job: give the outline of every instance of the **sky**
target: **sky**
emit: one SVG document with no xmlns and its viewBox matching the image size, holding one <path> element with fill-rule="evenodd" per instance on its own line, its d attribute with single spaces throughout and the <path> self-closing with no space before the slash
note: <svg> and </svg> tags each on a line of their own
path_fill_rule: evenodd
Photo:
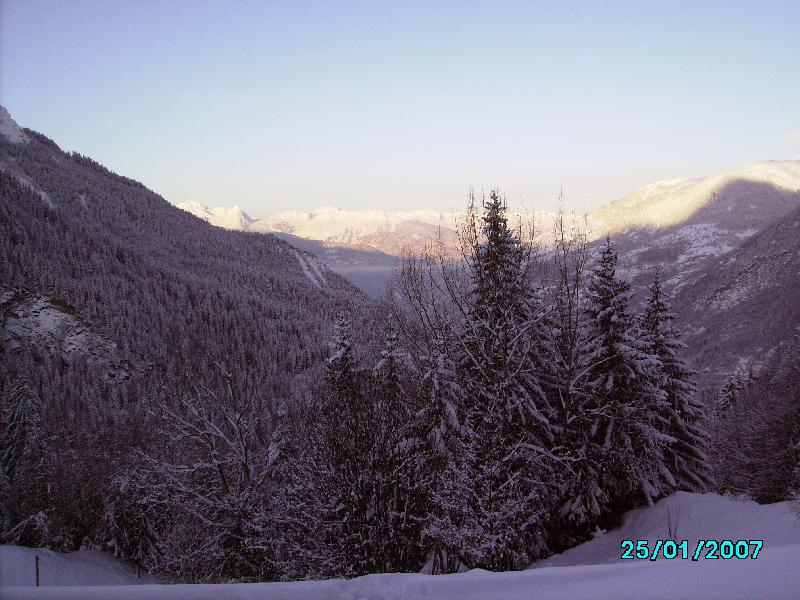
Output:
<svg viewBox="0 0 800 600">
<path fill-rule="evenodd" d="M 0 101 L 20 124 L 47 134 L 63 148 L 91 156 L 114 171 L 139 180 L 174 203 L 197 201 L 210 206 L 240 205 L 253 217 L 281 210 L 334 206 L 345 209 L 408 210 L 427 207 L 445 211 L 462 208 L 469 188 L 501 188 L 513 208 L 552 209 L 562 186 L 567 207 L 586 211 L 651 181 L 701 175 L 760 160 L 789 158 L 800 153 L 800 2 L 641 2 L 469 2 L 366 2 L 115 0 L 88 1 L 0 0 Z"/>
</svg>

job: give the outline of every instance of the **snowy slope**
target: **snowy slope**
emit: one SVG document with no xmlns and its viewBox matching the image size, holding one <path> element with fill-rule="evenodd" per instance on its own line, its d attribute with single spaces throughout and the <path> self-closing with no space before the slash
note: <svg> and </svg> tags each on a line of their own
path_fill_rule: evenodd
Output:
<svg viewBox="0 0 800 600">
<path fill-rule="evenodd" d="M 221 207 L 210 208 L 197 202 L 189 202 L 187 203 L 179 204 L 178 207 L 212 224 L 212 225 L 231 230 L 249 230 L 250 226 L 253 221 L 239 206 L 234 206 L 229 208 Z"/>
<path fill-rule="evenodd" d="M 612 234 L 620 253 L 620 266 L 628 277 L 635 278 L 657 264 L 665 266 L 667 287 L 678 289 L 687 281 L 687 275 L 703 268 L 707 262 L 732 250 L 800 205 L 800 160 L 765 162 L 730 170 L 700 179 L 659 182 L 639 188 L 627 196 L 597 209 L 588 218 L 594 239 Z"/>
<path fill-rule="evenodd" d="M 276 600 L 411 600 L 428 598 L 440 600 L 490 600 L 673 599 L 796 599 L 800 583 L 800 521 L 788 503 L 761 506 L 749 501 L 704 494 L 677 493 L 653 506 L 628 512 L 620 529 L 598 536 L 586 543 L 523 572 L 495 573 L 477 570 L 455 575 L 435 576 L 416 574 L 371 575 L 351 580 L 334 580 L 285 583 L 219 585 L 104 585 L 93 587 L 36 588 L 8 587 L 0 590 L 3 600 L 37 598 L 120 600 L 146 597 L 155 599 L 196 600 L 226 598 Z M 666 525 L 668 517 L 677 522 L 677 538 L 682 539 L 765 539 L 764 549 L 757 560 L 692 560 L 619 561 L 621 539 L 662 539 L 667 536 Z M 107 582 L 104 575 L 86 575 L 87 585 Z M 77 560 L 75 567 L 85 572 L 85 567 Z"/>
<path fill-rule="evenodd" d="M 597 566 L 555 567 L 511 573 L 495 573 L 476 571 L 455 575 L 434 576 L 411 574 L 371 575 L 347 581 L 337 580 L 284 583 L 216 585 L 137 585 L 47 588 L 15 587 L 0 589 L 4 600 L 50 599 L 71 600 L 122 600 L 146 598 L 154 600 L 217 600 L 221 599 L 256 600 L 534 600 L 670 600 L 693 599 L 718 600 L 796 600 L 800 582 L 800 571 L 796 568 L 800 557 L 800 545 L 777 547 L 768 556 L 754 561 L 708 561 L 704 563 L 685 561 L 642 562 Z"/>
<path fill-rule="evenodd" d="M 97 550 L 83 550 L 71 553 L 60 553 L 44 548 L 30 548 L 6 545 L 1 545 L 0 550 L 0 586 L 35 586 L 35 557 L 38 553 L 40 560 L 40 586 L 121 586 L 160 582 L 158 578 L 145 574 L 138 578 L 135 570 L 132 566 L 115 558 L 108 553 Z M 0 589 L 0 598 L 6 598 L 5 593 Z"/>
<path fill-rule="evenodd" d="M 652 506 L 631 511 L 625 515 L 622 527 L 605 533 L 600 533 L 591 540 L 567 551 L 536 564 L 534 569 L 555 566 L 561 567 L 596 564 L 619 564 L 621 540 L 625 539 L 654 541 L 670 539 L 670 528 L 676 540 L 688 539 L 690 549 L 700 540 L 717 539 L 748 540 L 759 539 L 764 541 L 764 558 L 779 546 L 797 546 L 800 542 L 800 516 L 789 502 L 761 505 L 744 498 L 724 497 L 714 493 L 698 494 L 677 492 Z"/>
<path fill-rule="evenodd" d="M 684 223 L 711 204 L 729 187 L 738 182 L 748 182 L 758 184 L 767 184 L 775 188 L 793 192 L 800 192 L 800 160 L 793 159 L 782 161 L 767 161 L 732 169 L 701 178 L 656 182 L 640 187 L 624 197 L 603 206 L 592 212 L 590 216 L 591 226 L 596 235 L 612 234 L 640 228 L 665 228 Z M 735 214 L 733 202 L 729 201 L 724 208 L 724 212 L 731 213 L 729 223 L 734 225 L 739 214 Z M 753 205 L 754 210 L 766 208 Z"/>
<path fill-rule="evenodd" d="M 49 297 L 20 289 L 6 290 L 0 288 L 0 352 L 13 352 L 23 347 L 33 347 L 41 351 L 58 352 L 65 363 L 72 363 L 77 356 L 89 366 L 97 368 L 106 381 L 125 381 L 132 371 L 143 366 L 132 363 L 124 357 L 118 345 L 95 332 L 76 316 L 74 308 Z"/>
<path fill-rule="evenodd" d="M 686 332 L 686 341 L 694 363 L 701 371 L 701 377 L 716 381 L 727 376 L 737 367 L 751 365 L 757 369 L 766 361 L 777 346 L 800 332 L 800 304 L 796 300 L 800 295 L 800 206 L 793 211 L 745 241 L 732 252 L 711 261 L 695 273 L 684 273 L 683 285 L 677 290 L 674 305 Z"/>
</svg>

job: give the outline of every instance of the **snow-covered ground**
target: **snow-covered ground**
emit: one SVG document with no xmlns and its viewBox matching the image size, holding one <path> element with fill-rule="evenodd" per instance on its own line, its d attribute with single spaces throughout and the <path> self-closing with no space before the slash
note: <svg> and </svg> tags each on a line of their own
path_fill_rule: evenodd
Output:
<svg viewBox="0 0 800 600">
<path fill-rule="evenodd" d="M 218 585 L 132 585 L 130 568 L 107 556 L 84 552 L 61 557 L 62 561 L 43 562 L 43 569 L 58 565 L 52 579 L 43 583 L 73 587 L 5 587 L 0 590 L 2 599 L 51 598 L 85 600 L 144 598 L 183 600 L 223 599 L 306 600 L 391 600 L 434 599 L 444 600 L 651 599 L 797 599 L 800 595 L 800 520 L 789 502 L 760 506 L 750 501 L 709 494 L 677 493 L 651 507 L 630 511 L 619 529 L 598 535 L 588 542 L 523 572 L 497 573 L 475 570 L 458 575 L 432 576 L 417 574 L 372 575 L 355 579 L 285 583 Z M 764 547 L 757 560 L 692 560 L 620 561 L 620 542 L 624 539 L 666 539 L 671 531 L 675 539 L 688 539 L 690 549 L 697 539 L 764 539 Z M 2 585 L 30 586 L 33 550 L 5 546 L 0 555 Z"/>
<path fill-rule="evenodd" d="M 670 529 L 674 540 L 687 540 L 690 553 L 699 540 L 764 540 L 764 552 L 779 547 L 800 545 L 800 514 L 790 502 L 761 505 L 747 499 L 721 496 L 717 494 L 692 494 L 684 492 L 677 492 L 652 506 L 631 511 L 626 515 L 620 528 L 596 535 L 592 540 L 534 565 L 537 568 L 619 563 L 620 547 L 623 539 L 648 540 L 651 548 L 656 540 L 670 539 Z M 733 561 L 740 564 L 744 561 Z"/>
<path fill-rule="evenodd" d="M 44 548 L 30 548 L 6 545 L 1 545 L 0 550 L 0 598 L 6 600 L 9 586 L 35 586 L 35 557 L 38 553 L 40 560 L 40 586 L 51 586 L 58 590 L 63 586 L 122 586 L 160 582 L 157 578 L 144 573 L 138 578 L 134 567 L 113 557 L 108 553 L 97 550 L 85 550 L 69 553 L 60 553 Z"/>
</svg>

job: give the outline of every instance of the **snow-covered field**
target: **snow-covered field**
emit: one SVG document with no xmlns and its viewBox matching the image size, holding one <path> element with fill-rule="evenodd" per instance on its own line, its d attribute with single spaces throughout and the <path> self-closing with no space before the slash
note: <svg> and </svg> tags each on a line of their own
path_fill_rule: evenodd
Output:
<svg viewBox="0 0 800 600">
<path fill-rule="evenodd" d="M 590 541 L 523 572 L 493 573 L 477 570 L 457 575 L 433 576 L 414 574 L 372 575 L 355 579 L 286 583 L 219 585 L 140 585 L 130 567 L 100 552 L 83 552 L 61 555 L 40 549 L 43 587 L 31 588 L 34 550 L 5 546 L 0 549 L 0 598 L 6 600 L 33 598 L 115 600 L 142 598 L 182 600 L 224 599 L 305 600 L 384 600 L 429 599 L 451 600 L 644 599 L 797 599 L 800 595 L 800 519 L 789 502 L 762 506 L 749 501 L 709 494 L 677 493 L 651 507 L 629 512 L 621 528 L 597 535 Z M 620 561 L 619 556 L 621 539 L 665 539 L 670 529 L 677 540 L 688 539 L 690 549 L 698 539 L 764 539 L 764 547 L 757 560 L 692 560 Z"/>
<path fill-rule="evenodd" d="M 35 557 L 38 553 L 40 560 L 40 586 L 53 586 L 58 589 L 62 586 L 124 586 L 136 584 L 159 583 L 158 579 L 144 573 L 138 579 L 135 569 L 128 564 L 115 558 L 111 554 L 97 550 L 85 550 L 69 553 L 60 553 L 44 548 L 32 548 L 4 545 L 0 547 L 0 597 L 4 600 L 7 596 L 9 587 L 35 586 Z"/>
</svg>

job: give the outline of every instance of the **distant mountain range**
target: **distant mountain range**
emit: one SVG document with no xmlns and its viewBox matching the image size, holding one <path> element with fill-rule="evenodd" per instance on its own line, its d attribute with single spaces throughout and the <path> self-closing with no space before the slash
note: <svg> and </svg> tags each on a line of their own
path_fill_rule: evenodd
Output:
<svg viewBox="0 0 800 600">
<path fill-rule="evenodd" d="M 800 286 L 799 247 L 800 229 L 794 226 L 800 206 L 800 155 L 789 160 L 761 162 L 699 178 L 656 182 L 644 186 L 591 212 L 586 218 L 592 247 L 608 234 L 612 236 L 619 252 L 621 272 L 632 280 L 638 298 L 650 280 L 652 267 L 662 267 L 667 288 L 674 294 L 687 330 L 691 356 L 702 372 L 703 381 L 716 381 L 738 365 L 762 363 L 780 343 L 798 331 Z M 285 211 L 255 220 L 238 208 L 208 208 L 195 202 L 178 206 L 215 225 L 233 229 L 273 233 L 320 257 L 332 269 L 348 278 L 373 296 L 385 290 L 398 255 L 405 250 L 413 253 L 438 236 L 453 248 L 457 242 L 456 226 L 463 213 L 440 213 L 430 210 L 406 212 L 346 211 L 328 207 L 308 212 Z M 548 242 L 555 213 L 538 212 L 533 215 L 541 242 Z M 511 214 L 510 219 L 527 215 Z"/>
<path fill-rule="evenodd" d="M 800 160 L 799 156 L 791 160 L 762 162 L 721 172 L 707 177 L 657 182 L 640 187 L 626 196 L 598 208 L 587 215 L 590 240 L 598 240 L 607 235 L 613 236 L 621 251 L 623 268 L 632 279 L 640 277 L 656 264 L 665 265 L 668 287 L 679 287 L 687 274 L 697 270 L 708 259 L 725 254 L 800 204 Z M 383 288 L 390 274 L 394 257 L 406 252 L 417 253 L 433 239 L 440 238 L 454 250 L 457 243 L 456 226 L 464 213 L 441 213 L 431 210 L 403 212 L 372 211 L 348 211 L 327 207 L 308 212 L 284 211 L 259 219 L 252 218 L 240 208 L 208 207 L 192 201 L 177 206 L 215 225 L 229 229 L 281 234 L 296 244 L 303 244 L 298 238 L 308 240 L 305 249 L 315 253 L 334 270 L 346 276 L 356 273 L 361 287 L 371 293 Z M 512 213 L 510 219 L 533 217 L 539 239 L 545 244 L 550 239 L 555 212 L 539 211 L 531 215 Z"/>
<path fill-rule="evenodd" d="M 788 211 L 798 202 L 796 195 L 800 190 L 800 156 L 790 160 L 763 162 L 714 174 L 708 177 L 657 182 L 640 187 L 624 197 L 602 206 L 587 215 L 592 237 L 597 238 L 639 230 L 665 229 L 681 225 L 713 225 L 718 232 L 707 232 L 706 241 L 732 233 L 736 235 L 752 235 L 760 227 Z M 442 213 L 431 210 L 396 212 L 375 210 L 349 211 L 326 206 L 309 212 L 282 211 L 263 218 L 252 218 L 239 207 L 208 207 L 196 202 L 188 202 L 177 206 L 215 225 L 228 229 L 287 234 L 332 245 L 374 250 L 397 256 L 404 250 L 414 251 L 441 232 L 445 241 L 454 241 L 457 224 L 463 213 Z M 555 216 L 554 212 L 538 211 L 532 214 L 510 213 L 510 218 L 533 217 L 541 236 L 548 237 Z"/>
</svg>

